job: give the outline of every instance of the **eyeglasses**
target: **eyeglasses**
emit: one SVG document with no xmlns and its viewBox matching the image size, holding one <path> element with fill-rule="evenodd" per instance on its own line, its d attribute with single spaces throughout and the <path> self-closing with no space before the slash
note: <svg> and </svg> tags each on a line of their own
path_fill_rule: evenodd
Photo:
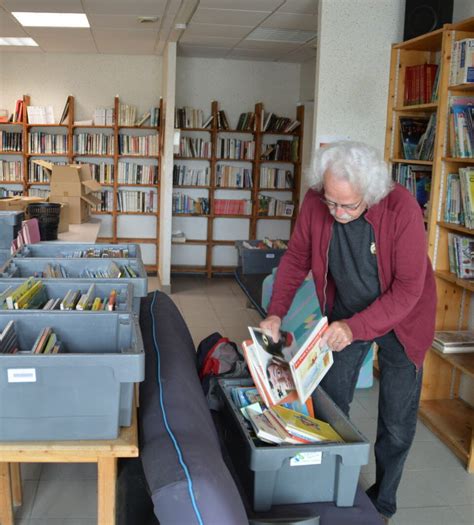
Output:
<svg viewBox="0 0 474 525">
<path fill-rule="evenodd" d="M 355 211 L 359 208 L 363 201 L 363 199 L 361 199 L 358 203 L 352 204 L 341 204 L 325 199 L 327 198 L 321 197 L 321 201 L 325 204 L 331 209 L 335 209 L 340 208 L 347 211 Z"/>
</svg>

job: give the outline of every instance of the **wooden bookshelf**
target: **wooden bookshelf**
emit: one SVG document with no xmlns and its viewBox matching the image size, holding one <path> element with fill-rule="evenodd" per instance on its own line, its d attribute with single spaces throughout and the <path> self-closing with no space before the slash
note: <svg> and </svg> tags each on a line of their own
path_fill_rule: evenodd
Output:
<svg viewBox="0 0 474 525">
<path fill-rule="evenodd" d="M 462 225 L 451 224 L 443 221 L 446 198 L 447 175 L 463 167 L 474 166 L 474 159 L 452 157 L 449 141 L 449 97 L 453 95 L 468 95 L 474 92 L 474 84 L 449 85 L 453 45 L 455 41 L 465 38 L 474 38 L 474 17 L 457 24 L 445 25 L 442 29 L 393 46 L 392 51 L 386 130 L 385 157 L 390 163 L 406 163 L 432 166 L 430 197 L 427 222 L 428 250 L 435 272 L 438 299 L 436 323 L 436 330 L 460 330 L 468 328 L 470 313 L 471 294 L 474 290 L 474 281 L 460 278 L 450 272 L 448 249 L 448 232 L 470 237 L 474 235 L 474 231 Z M 462 385 L 474 382 L 474 354 L 444 354 L 432 348 L 427 353 L 424 365 L 423 384 L 419 414 L 422 421 L 461 459 L 469 472 L 474 472 L 474 408 L 462 399 Z M 436 110 L 436 130 L 433 161 L 410 161 L 402 159 L 398 116 L 429 114 Z M 440 68 L 438 102 L 414 106 L 404 106 L 405 78 L 406 67 L 426 63 L 438 63 Z"/>
<path fill-rule="evenodd" d="M 205 264 L 197 265 L 172 265 L 172 272 L 197 272 L 204 273 L 209 277 L 217 273 L 233 272 L 236 267 L 212 263 L 216 247 L 234 246 L 234 239 L 215 239 L 215 221 L 224 219 L 229 222 L 226 228 L 231 238 L 235 220 L 247 220 L 247 226 L 242 226 L 247 232 L 246 239 L 256 239 L 258 223 L 262 220 L 287 221 L 292 232 L 298 211 L 301 177 L 301 166 L 304 119 L 304 107 L 298 105 L 295 118 L 300 122 L 300 126 L 294 132 L 261 132 L 264 115 L 264 107 L 262 103 L 256 103 L 254 110 L 255 116 L 254 131 L 231 129 L 218 129 L 216 125 L 218 113 L 220 109 L 217 101 L 212 101 L 211 106 L 212 122 L 209 128 L 182 128 L 181 133 L 185 136 L 196 136 L 191 132 L 208 133 L 212 152 L 211 157 L 191 157 L 174 155 L 175 165 L 183 161 L 193 161 L 192 167 L 206 167 L 206 162 L 209 169 L 209 184 L 197 186 L 187 185 L 174 185 L 174 191 L 184 193 L 189 190 L 206 190 L 211 212 L 207 215 L 181 214 L 173 214 L 173 217 L 200 217 L 207 220 L 206 241 L 173 243 L 173 246 L 183 246 L 202 245 L 206 247 Z M 252 187 L 237 188 L 217 185 L 217 167 L 222 164 L 230 165 L 236 163 L 251 169 Z M 252 203 L 252 213 L 244 215 L 215 214 L 215 200 L 223 192 L 243 192 Z M 261 159 L 263 145 L 267 136 L 275 140 L 267 140 L 272 143 L 280 138 L 284 140 L 298 139 L 297 161 L 267 160 Z M 255 144 L 255 154 L 253 159 L 238 159 L 219 156 L 218 146 L 220 137 L 224 139 L 241 134 L 240 140 L 253 140 Z M 260 174 L 262 165 L 269 167 L 287 167 L 293 176 L 293 188 L 260 188 Z M 260 192 L 281 200 L 285 200 L 282 195 L 287 194 L 288 198 L 294 205 L 293 217 L 259 215 L 259 196 Z M 190 191 L 187 195 L 194 196 Z M 199 197 L 203 196 L 201 191 Z"/>
<path fill-rule="evenodd" d="M 156 224 L 156 234 L 153 239 L 141 237 L 130 238 L 129 241 L 144 244 L 154 244 L 156 256 L 155 263 L 147 266 L 156 272 L 158 267 L 160 183 L 159 160 L 163 145 L 162 128 L 161 121 L 157 127 L 118 124 L 120 101 L 116 96 L 113 102 L 115 119 L 113 125 L 74 125 L 75 101 L 73 96 L 67 96 L 67 103 L 69 108 L 65 124 L 29 124 L 27 117 L 27 108 L 30 104 L 30 96 L 23 96 L 23 116 L 21 122 L 8 123 L 8 127 L 20 128 L 23 136 L 22 151 L 13 153 L 15 157 L 20 157 L 22 165 L 22 181 L 0 181 L 0 184 L 18 185 L 22 192 L 28 196 L 34 186 L 47 191 L 49 182 L 31 180 L 31 161 L 36 158 L 67 163 L 80 162 L 87 162 L 98 165 L 107 164 L 113 168 L 113 181 L 100 183 L 103 187 L 113 195 L 111 208 L 106 210 L 92 211 L 91 215 L 108 215 L 112 216 L 111 237 L 98 238 L 100 242 L 120 243 L 118 216 L 133 216 L 154 217 Z M 50 134 L 56 129 L 60 133 L 66 136 L 67 150 L 63 153 L 39 153 L 31 152 L 29 148 L 29 141 L 30 133 L 46 128 Z M 156 200 L 156 210 L 149 212 L 119 210 L 118 196 L 120 191 L 128 187 L 133 191 L 140 191 L 139 188 L 149 191 L 154 191 Z M 126 163 L 131 161 L 135 164 L 143 163 L 147 165 L 151 164 L 157 166 L 157 180 L 149 183 L 134 183 L 118 182 L 119 163 Z M 130 152 L 122 154 L 119 150 L 119 135 L 130 135 L 134 136 L 157 134 L 158 150 L 155 154 L 145 154 Z M 95 150 L 83 152 L 76 151 L 74 147 L 74 136 L 88 132 L 92 135 L 108 135 L 113 146 L 113 152 L 100 153 Z M 0 159 L 11 158 L 12 153 L 0 151 Z M 162 102 L 160 100 L 160 119 L 163 114 Z M 7 124 L 1 124 L 2 129 Z"/>
</svg>

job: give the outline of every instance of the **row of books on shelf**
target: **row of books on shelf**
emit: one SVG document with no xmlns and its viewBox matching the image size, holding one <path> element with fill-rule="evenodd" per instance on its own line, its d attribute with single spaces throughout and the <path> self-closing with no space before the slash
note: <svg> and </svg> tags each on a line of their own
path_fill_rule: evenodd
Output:
<svg viewBox="0 0 474 525">
<path fill-rule="evenodd" d="M 252 201 L 248 199 L 214 199 L 214 211 L 215 215 L 252 215 Z"/>
<path fill-rule="evenodd" d="M 230 138 L 219 138 L 217 145 L 216 156 L 219 158 L 235 159 L 250 160 L 254 159 L 255 155 L 255 141 L 250 141 Z"/>
<path fill-rule="evenodd" d="M 212 153 L 212 142 L 200 138 L 188 137 L 181 137 L 180 139 L 178 155 L 182 157 L 200 157 L 207 158 L 211 157 Z"/>
<path fill-rule="evenodd" d="M 256 244 L 251 244 L 247 241 L 243 240 L 242 246 L 247 249 L 254 250 L 282 249 L 284 250 L 288 248 L 288 242 L 280 239 L 269 239 L 268 237 L 264 237 L 263 239 Z"/>
<path fill-rule="evenodd" d="M 201 168 L 196 168 L 185 165 L 179 165 L 175 164 L 173 167 L 173 186 L 208 186 L 210 183 L 210 170 L 208 166 Z"/>
<path fill-rule="evenodd" d="M 452 85 L 474 82 L 474 38 L 468 38 L 453 42 L 453 49 L 451 59 L 451 66 L 449 82 Z"/>
<path fill-rule="evenodd" d="M 448 174 L 447 179 L 446 198 L 444 212 L 444 220 L 450 223 L 463 225 L 470 229 L 474 229 L 474 168 L 460 168 L 458 173 L 452 173 Z"/>
<path fill-rule="evenodd" d="M 83 278 L 105 278 L 109 279 L 128 278 L 136 278 L 137 274 L 130 264 L 118 265 L 115 261 L 111 261 L 105 269 L 94 270 L 87 268 L 83 269 L 78 277 Z M 47 263 L 43 269 L 41 277 L 46 278 L 65 278 L 76 277 L 74 276 L 70 276 L 65 268 L 60 263 Z"/>
<path fill-rule="evenodd" d="M 452 233 L 448 233 L 448 252 L 450 272 L 454 274 L 459 278 L 464 279 L 474 279 L 474 238 L 460 235 Z"/>
<path fill-rule="evenodd" d="M 297 162 L 299 159 L 298 153 L 299 145 L 299 138 L 295 138 L 292 140 L 279 140 L 275 143 L 264 144 L 263 147 L 264 148 L 260 158 L 263 160 L 277 160 L 282 161 Z"/>
<path fill-rule="evenodd" d="M 275 216 L 286 217 L 291 218 L 294 213 L 294 203 L 291 201 L 285 201 L 273 198 L 269 196 L 263 195 L 259 195 L 258 199 L 258 216 Z"/>
<path fill-rule="evenodd" d="M 208 119 L 204 120 L 204 115 L 202 109 L 195 109 L 189 106 L 185 106 L 181 108 L 175 107 L 175 119 L 174 128 L 204 128 L 210 125 L 213 118 L 212 114 Z"/>
<path fill-rule="evenodd" d="M 216 186 L 220 187 L 237 188 L 252 188 L 253 184 L 252 175 L 252 170 L 247 168 L 238 167 L 219 164 L 217 167 L 216 176 Z"/>
<path fill-rule="evenodd" d="M 158 167 L 155 165 L 143 165 L 134 163 L 118 162 L 118 183 L 141 184 L 158 184 Z"/>
<path fill-rule="evenodd" d="M 405 72 L 404 99 L 404 106 L 411 105 L 426 104 L 437 101 L 439 86 L 439 73 L 440 69 L 437 64 L 429 64 L 425 63 L 406 67 Z"/>
<path fill-rule="evenodd" d="M 422 209 L 426 210 L 428 206 L 431 188 L 431 179 L 432 169 L 430 166 L 426 166 L 403 164 L 393 164 L 392 169 L 392 176 L 393 180 L 399 183 L 408 189 L 417 200 Z"/>
<path fill-rule="evenodd" d="M 173 193 L 172 200 L 172 214 L 187 214 L 208 215 L 210 212 L 210 202 L 208 198 L 193 198 L 188 195 L 180 193 Z"/>
<path fill-rule="evenodd" d="M 436 112 L 427 117 L 400 117 L 400 135 L 403 154 L 405 159 L 410 160 L 424 160 L 429 161 L 433 160 L 434 150 L 434 145 L 436 126 Z"/>
<path fill-rule="evenodd" d="M 260 187 L 263 188 L 286 189 L 292 189 L 294 186 L 294 179 L 293 174 L 290 170 L 286 169 L 275 168 L 269 167 L 262 167 L 260 171 Z"/>
<path fill-rule="evenodd" d="M 28 135 L 28 151 L 33 154 L 36 153 L 43 154 L 47 153 L 62 154 L 67 154 L 68 150 L 68 137 L 64 134 L 54 134 L 42 132 L 33 132 Z"/>
<path fill-rule="evenodd" d="M 118 211 L 125 212 L 135 212 L 152 213 L 156 211 L 155 201 L 156 193 L 154 190 L 145 191 L 131 190 L 122 190 L 117 193 L 117 199 Z"/>
<path fill-rule="evenodd" d="M 450 135 L 451 155 L 455 157 L 466 158 L 474 158 L 474 97 L 467 97 L 452 96 L 450 100 L 449 129 Z"/>
<path fill-rule="evenodd" d="M 22 152 L 23 148 L 23 136 L 22 132 L 12 132 L 0 129 L 0 152 Z"/>
<path fill-rule="evenodd" d="M 95 284 L 91 284 L 88 289 L 84 293 L 79 289 L 70 288 L 63 297 L 51 297 L 42 281 L 30 276 L 23 284 L 16 286 L 8 286 L 4 291 L 0 293 L 0 308 L 4 310 L 20 310 L 24 309 L 45 310 L 55 310 L 68 311 L 72 310 L 85 311 L 89 310 L 94 311 L 104 310 L 113 311 L 116 309 L 117 299 L 117 293 L 114 289 L 106 296 L 101 297 L 97 294 Z"/>
<path fill-rule="evenodd" d="M 73 151 L 78 154 L 90 154 L 113 155 L 114 151 L 114 139 L 113 135 L 101 133 L 80 133 L 73 135 Z"/>
<path fill-rule="evenodd" d="M 262 131 L 264 132 L 279 133 L 277 132 L 288 133 L 292 132 L 300 126 L 300 122 L 297 120 L 285 117 L 280 117 L 275 114 L 270 112 L 266 116 L 262 111 Z"/>
<path fill-rule="evenodd" d="M 0 181 L 7 182 L 17 182 L 21 183 L 23 178 L 22 171 L 22 165 L 21 161 L 0 161 Z"/>
<path fill-rule="evenodd" d="M 119 154 L 134 154 L 148 156 L 157 156 L 159 153 L 159 145 L 158 136 L 155 132 L 155 134 L 144 136 L 135 136 L 123 134 L 120 134 L 118 138 Z"/>
<path fill-rule="evenodd" d="M 10 320 L 0 334 L 0 354 L 15 354 L 19 353 L 30 354 L 56 354 L 64 351 L 63 345 L 52 328 L 48 327 L 41 329 L 30 350 L 21 350 L 20 347 L 16 331 L 16 325 L 14 320 Z"/>
</svg>

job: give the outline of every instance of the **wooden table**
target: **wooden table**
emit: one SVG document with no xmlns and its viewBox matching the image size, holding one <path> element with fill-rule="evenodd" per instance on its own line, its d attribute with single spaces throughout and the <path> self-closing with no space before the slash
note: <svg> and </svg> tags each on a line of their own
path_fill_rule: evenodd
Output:
<svg viewBox="0 0 474 525">
<path fill-rule="evenodd" d="M 98 463 L 98 525 L 115 525 L 117 462 L 118 457 L 135 457 L 139 456 L 137 428 L 137 412 L 134 408 L 131 427 L 121 427 L 119 437 L 113 440 L 84 441 L 5 442 L 0 444 L 0 525 L 13 525 L 14 521 L 13 512 L 13 506 L 21 505 L 22 501 L 21 480 L 19 464 L 23 462 L 66 463 Z"/>
</svg>

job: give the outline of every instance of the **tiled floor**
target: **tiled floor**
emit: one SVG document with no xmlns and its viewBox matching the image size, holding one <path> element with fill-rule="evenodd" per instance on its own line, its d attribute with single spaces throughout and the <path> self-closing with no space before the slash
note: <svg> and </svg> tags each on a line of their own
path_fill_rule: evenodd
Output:
<svg viewBox="0 0 474 525">
<path fill-rule="evenodd" d="M 415 440 L 407 461 L 398 496 L 398 511 L 395 517 L 390 521 L 391 525 L 474 525 L 474 475 L 469 475 L 454 455 L 423 424 L 419 422 Z M 24 505 L 15 513 L 16 525 L 92 525 L 96 523 L 96 508 L 97 500 L 95 467 L 91 465 L 30 464 L 23 466 Z M 206 336 L 216 330 L 238 343 L 248 336 L 247 325 L 259 323 L 259 314 L 247 307 L 246 297 L 232 278 L 223 277 L 210 280 L 200 277 L 178 276 L 173 278 L 172 297 L 185 318 L 196 345 Z M 360 430 L 373 442 L 375 438 L 378 387 L 376 382 L 372 389 L 357 391 L 351 410 L 351 417 Z M 362 468 L 362 483 L 367 487 L 373 482 L 375 468 L 373 454 L 368 465 Z M 149 290 L 156 288 L 156 279 L 150 279 Z"/>
</svg>

